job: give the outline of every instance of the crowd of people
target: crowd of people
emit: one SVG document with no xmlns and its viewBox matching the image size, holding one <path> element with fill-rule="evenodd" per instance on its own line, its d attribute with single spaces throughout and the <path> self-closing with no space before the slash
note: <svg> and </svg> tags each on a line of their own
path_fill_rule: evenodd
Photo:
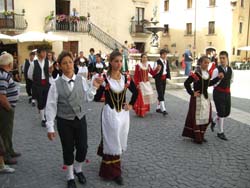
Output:
<svg viewBox="0 0 250 188">
<path fill-rule="evenodd" d="M 166 80 L 171 78 L 170 64 L 167 58 L 168 51 L 164 49 L 160 50 L 160 57 L 155 63 L 153 67 L 149 65 L 146 53 L 141 54 L 141 62 L 136 65 L 133 78 L 130 74 L 127 63 L 128 55 L 126 49 L 120 50 L 115 50 L 105 58 L 99 53 L 95 54 L 95 50 L 91 47 L 89 56 L 85 57 L 82 50 L 76 58 L 70 52 L 64 51 L 59 54 L 57 59 L 54 53 L 41 47 L 36 52 L 32 51 L 24 62 L 23 70 L 26 83 L 26 92 L 29 97 L 28 102 L 33 106 L 38 108 L 41 120 L 41 126 L 47 128 L 48 139 L 53 141 L 56 136 L 54 127 L 56 123 L 62 147 L 63 160 L 66 167 L 67 183 L 68 188 L 76 188 L 74 174 L 81 184 L 86 184 L 86 179 L 82 170 L 82 166 L 85 161 L 88 147 L 87 140 L 87 130 L 86 113 L 84 101 L 90 101 L 103 102 L 104 104 L 101 114 L 101 138 L 97 153 L 102 159 L 99 174 L 103 179 L 115 181 L 118 185 L 124 185 L 121 169 L 121 155 L 127 148 L 127 142 L 130 122 L 129 111 L 133 109 L 139 117 L 144 117 L 152 104 L 156 102 L 156 111 L 164 116 L 168 115 L 165 100 Z M 207 141 L 204 136 L 207 128 L 211 123 L 211 130 L 214 131 L 215 125 L 219 125 L 218 137 L 222 139 L 227 140 L 223 130 L 224 118 L 230 114 L 230 85 L 234 75 L 228 64 L 228 52 L 222 51 L 219 55 L 220 63 L 209 73 L 208 69 L 210 61 L 207 56 L 203 56 L 199 59 L 197 68 L 190 73 L 184 84 L 187 91 L 191 95 L 189 108 L 182 136 L 192 138 L 195 143 L 201 144 Z M 16 104 L 18 100 L 18 92 L 13 75 L 13 56 L 5 51 L 0 57 L 0 172 L 12 173 L 16 170 L 6 165 L 18 164 L 16 158 L 22 155 L 13 149 L 12 136 L 14 124 L 14 113 Z M 207 90 L 208 86 L 214 86 L 213 94 L 217 112 L 216 117 L 212 118 L 211 105 Z M 156 97 L 149 80 L 149 73 L 154 78 L 157 96 Z M 128 89 L 133 95 L 127 100 L 127 93 Z"/>
</svg>

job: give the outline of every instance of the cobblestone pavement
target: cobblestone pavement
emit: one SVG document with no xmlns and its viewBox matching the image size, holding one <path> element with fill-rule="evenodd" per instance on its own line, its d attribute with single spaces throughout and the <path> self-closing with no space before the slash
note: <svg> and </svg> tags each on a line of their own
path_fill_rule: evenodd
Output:
<svg viewBox="0 0 250 188">
<path fill-rule="evenodd" d="M 184 139 L 181 135 L 188 107 L 188 102 L 168 93 L 166 97 L 167 101 L 168 116 L 164 117 L 160 114 L 156 114 L 153 105 L 150 113 L 144 118 L 140 118 L 135 116 L 134 112 L 131 112 L 131 124 L 127 150 L 122 157 L 122 166 L 125 183 L 123 187 L 140 188 L 155 188 L 159 187 L 164 188 L 250 188 L 250 123 L 244 124 L 234 119 L 225 119 L 225 131 L 230 141 L 222 141 L 217 138 L 216 134 L 208 130 L 206 136 L 208 143 L 201 145 L 197 145 L 193 143 L 188 139 Z M 62 155 L 59 137 L 53 142 L 48 141 L 46 134 L 46 130 L 40 126 L 39 117 L 36 108 L 32 107 L 28 104 L 26 96 L 21 96 L 19 103 L 16 109 L 14 137 L 14 143 L 16 150 L 21 152 L 22 156 L 18 160 L 18 165 L 14 166 L 16 173 L 9 175 L 0 175 L 0 188 L 62 188 L 66 187 L 65 175 L 62 169 Z M 85 163 L 83 168 L 88 182 L 84 187 L 95 188 L 118 187 L 114 183 L 101 180 L 98 176 L 98 172 L 101 160 L 96 154 L 96 150 L 100 140 L 100 114 L 103 103 L 91 103 L 86 103 L 86 108 L 89 112 L 87 116 L 88 126 L 88 140 L 89 148 L 87 157 L 91 163 Z M 236 103 L 241 102 L 250 106 L 250 100 L 234 99 Z M 78 187 L 82 187 L 78 183 Z"/>
</svg>

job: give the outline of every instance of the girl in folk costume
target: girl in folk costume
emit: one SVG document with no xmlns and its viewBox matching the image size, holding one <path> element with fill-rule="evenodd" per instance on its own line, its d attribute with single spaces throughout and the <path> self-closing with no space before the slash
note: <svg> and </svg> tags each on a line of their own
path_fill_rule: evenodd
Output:
<svg viewBox="0 0 250 188">
<path fill-rule="evenodd" d="M 211 104 L 209 99 L 207 90 L 209 86 L 216 84 L 219 80 L 223 78 L 223 74 L 219 74 L 217 77 L 210 81 L 210 76 L 208 72 L 209 58 L 204 56 L 199 59 L 198 63 L 201 65 L 199 66 L 195 72 L 190 74 L 190 75 L 185 82 L 184 85 L 187 91 L 191 96 L 190 100 L 189 109 L 186 119 L 185 126 L 183 131 L 182 136 L 192 138 L 194 139 L 194 142 L 201 144 L 207 141 L 203 138 L 208 125 L 211 123 Z M 191 89 L 191 83 L 193 83 L 193 89 Z"/>
<path fill-rule="evenodd" d="M 101 143 L 98 149 L 98 155 L 102 157 L 102 161 L 99 173 L 100 177 L 109 180 L 113 180 L 119 185 L 123 185 L 123 179 L 121 175 L 121 163 L 120 156 L 122 152 L 126 150 L 127 146 L 127 141 L 129 129 L 129 112 L 137 99 L 138 93 L 135 85 L 128 75 L 124 75 L 120 73 L 122 66 L 122 54 L 118 51 L 113 51 L 110 55 L 110 65 L 109 70 L 105 79 L 105 104 L 101 115 L 102 137 Z M 128 88 L 132 92 L 132 96 L 130 102 L 126 102 L 126 92 Z"/>
<path fill-rule="evenodd" d="M 147 62 L 147 56 L 146 54 L 142 54 L 141 57 L 141 63 L 137 64 L 135 68 L 134 81 L 138 89 L 138 97 L 135 104 L 134 104 L 133 108 L 138 116 L 143 117 L 145 116 L 146 112 L 150 111 L 150 104 L 153 103 L 155 98 L 154 95 L 153 89 L 149 81 L 148 73 L 150 68 L 148 63 Z"/>
</svg>

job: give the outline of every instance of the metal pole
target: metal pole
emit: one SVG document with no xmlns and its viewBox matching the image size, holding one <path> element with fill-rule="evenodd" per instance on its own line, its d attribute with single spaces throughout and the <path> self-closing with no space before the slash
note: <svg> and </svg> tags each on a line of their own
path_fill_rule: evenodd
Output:
<svg viewBox="0 0 250 188">
<path fill-rule="evenodd" d="M 194 41 L 193 45 L 194 53 L 194 59 L 196 56 L 196 27 L 197 13 L 197 0 L 195 0 L 195 10 L 194 25 Z"/>
<path fill-rule="evenodd" d="M 250 45 L 249 44 L 249 36 L 250 38 L 249 34 L 250 30 L 249 32 L 250 28 L 249 29 L 250 25 L 250 2 L 248 2 L 249 10 L 248 23 L 247 36 L 247 42 L 246 46 Z M 246 60 L 247 62 L 248 55 L 248 51 L 246 51 Z"/>
</svg>

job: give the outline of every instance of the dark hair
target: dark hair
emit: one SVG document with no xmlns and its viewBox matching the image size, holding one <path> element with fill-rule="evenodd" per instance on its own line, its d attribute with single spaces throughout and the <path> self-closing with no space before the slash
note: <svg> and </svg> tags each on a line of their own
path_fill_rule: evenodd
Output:
<svg viewBox="0 0 250 188">
<path fill-rule="evenodd" d="M 37 48 L 37 53 L 39 54 L 43 51 L 47 51 L 46 47 L 42 46 Z"/>
<path fill-rule="evenodd" d="M 120 56 L 122 57 L 122 54 L 117 50 L 115 50 L 110 54 L 109 59 L 109 65 L 107 74 L 110 75 L 112 70 L 112 67 L 110 63 L 117 57 Z"/>
<path fill-rule="evenodd" d="M 35 52 L 31 52 L 30 51 L 29 56 L 34 55 L 35 57 Z"/>
<path fill-rule="evenodd" d="M 98 53 L 96 54 L 94 55 L 101 58 L 101 54 L 99 53 Z"/>
<path fill-rule="evenodd" d="M 143 56 L 147 56 L 147 53 L 142 53 L 141 55 L 141 59 Z"/>
<path fill-rule="evenodd" d="M 59 55 L 57 59 L 57 61 L 60 65 L 61 63 L 63 58 L 66 57 L 70 57 L 72 60 L 73 62 L 73 57 L 71 52 L 66 51 L 62 51 Z"/>
<path fill-rule="evenodd" d="M 207 59 L 209 60 L 208 56 L 202 56 L 198 59 L 197 64 L 197 65 L 201 65 L 204 60 Z"/>
<path fill-rule="evenodd" d="M 224 51 L 221 51 L 219 54 L 219 56 L 224 55 L 228 58 L 229 54 L 228 56 L 228 52 Z"/>
<path fill-rule="evenodd" d="M 168 51 L 165 49 L 161 49 L 160 51 L 160 55 L 164 54 L 165 52 L 167 55 Z"/>
<path fill-rule="evenodd" d="M 89 52 L 90 51 L 91 52 L 95 52 L 94 48 L 90 48 Z"/>
</svg>

